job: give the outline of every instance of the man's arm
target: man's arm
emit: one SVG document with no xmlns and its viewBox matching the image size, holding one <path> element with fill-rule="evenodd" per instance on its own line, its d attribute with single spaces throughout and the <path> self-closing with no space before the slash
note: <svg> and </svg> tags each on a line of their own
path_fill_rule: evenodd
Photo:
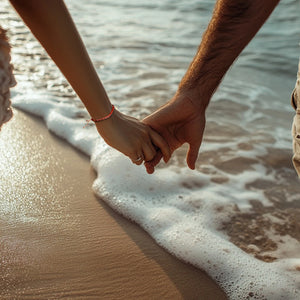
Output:
<svg viewBox="0 0 300 300">
<path fill-rule="evenodd" d="M 200 104 L 206 106 L 227 71 L 235 60 L 261 27 L 279 2 L 279 0 L 218 0 L 215 6 L 212 18 L 204 35 L 196 56 L 190 65 L 179 86 L 179 91 L 186 93 L 194 93 L 192 99 L 196 105 Z"/>
<path fill-rule="evenodd" d="M 144 120 L 145 123 L 149 125 L 161 134 L 169 144 L 172 152 L 184 143 L 189 143 L 190 147 L 187 156 L 187 163 L 190 168 L 194 169 L 202 139 L 205 123 L 205 110 L 212 96 L 229 68 L 244 48 L 254 36 L 269 16 L 280 0 L 217 0 L 211 20 L 205 33 L 204 34 L 196 55 L 189 67 L 179 86 L 178 90 L 174 97 L 165 105 Z M 146 164 L 147 172 L 152 173 L 160 160 L 160 153 L 157 153 L 154 159 Z"/>
</svg>

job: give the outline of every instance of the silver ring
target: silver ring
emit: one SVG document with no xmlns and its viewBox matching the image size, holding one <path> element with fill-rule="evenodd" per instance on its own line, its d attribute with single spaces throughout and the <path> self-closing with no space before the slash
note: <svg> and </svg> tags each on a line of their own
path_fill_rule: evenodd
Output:
<svg viewBox="0 0 300 300">
<path fill-rule="evenodd" d="M 132 161 L 136 162 L 140 162 L 140 161 L 144 159 L 142 158 L 144 157 L 140 156 L 135 160 Z"/>
</svg>

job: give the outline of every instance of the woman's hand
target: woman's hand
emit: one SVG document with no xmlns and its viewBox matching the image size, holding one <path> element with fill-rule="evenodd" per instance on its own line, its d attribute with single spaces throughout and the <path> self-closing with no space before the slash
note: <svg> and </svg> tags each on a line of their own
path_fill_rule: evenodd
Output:
<svg viewBox="0 0 300 300">
<path fill-rule="evenodd" d="M 116 110 L 115 110 L 113 114 L 109 119 L 96 123 L 97 130 L 107 144 L 129 157 L 133 163 L 139 165 L 144 162 L 150 161 L 155 157 L 158 151 L 161 152 L 165 162 L 166 162 L 170 159 L 171 153 L 167 142 L 156 132 L 147 125 L 136 119 L 123 114 Z"/>
</svg>

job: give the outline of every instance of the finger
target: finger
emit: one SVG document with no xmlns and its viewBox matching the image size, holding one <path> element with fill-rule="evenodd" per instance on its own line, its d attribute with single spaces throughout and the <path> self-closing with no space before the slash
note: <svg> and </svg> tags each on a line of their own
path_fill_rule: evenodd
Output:
<svg viewBox="0 0 300 300">
<path fill-rule="evenodd" d="M 152 160 L 150 161 L 148 161 L 144 163 L 147 173 L 150 174 L 154 173 L 155 167 L 160 161 L 163 156 L 160 150 L 158 150 L 156 154 Z"/>
<path fill-rule="evenodd" d="M 147 161 L 151 161 L 155 156 L 157 151 L 155 149 L 152 143 L 148 142 L 150 143 L 145 143 L 143 146 L 144 159 L 147 163 Z"/>
<path fill-rule="evenodd" d="M 161 135 L 160 135 L 155 131 L 151 129 L 150 132 L 150 136 L 152 140 L 152 143 L 158 147 L 162 153 L 165 162 L 166 164 L 169 160 L 171 156 L 171 151 L 169 146 L 167 142 L 163 139 Z"/>
<path fill-rule="evenodd" d="M 141 165 L 143 163 L 144 159 L 144 155 L 142 154 L 138 155 L 137 154 L 135 159 L 131 159 L 132 162 L 137 165 Z"/>
<path fill-rule="evenodd" d="M 187 165 L 188 165 L 190 169 L 194 170 L 195 168 L 195 164 L 198 157 L 199 150 L 200 146 L 201 143 L 191 145 L 190 143 L 189 148 L 187 155 Z"/>
</svg>

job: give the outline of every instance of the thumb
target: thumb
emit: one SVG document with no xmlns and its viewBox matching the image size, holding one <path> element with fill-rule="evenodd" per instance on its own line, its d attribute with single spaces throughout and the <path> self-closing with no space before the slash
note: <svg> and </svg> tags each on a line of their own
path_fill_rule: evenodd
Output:
<svg viewBox="0 0 300 300">
<path fill-rule="evenodd" d="M 189 149 L 188 151 L 186 161 L 187 159 L 187 165 L 188 165 L 190 169 L 194 170 L 195 168 L 195 164 L 198 157 L 199 150 L 201 142 L 196 144 L 191 144 L 189 145 Z"/>
</svg>

